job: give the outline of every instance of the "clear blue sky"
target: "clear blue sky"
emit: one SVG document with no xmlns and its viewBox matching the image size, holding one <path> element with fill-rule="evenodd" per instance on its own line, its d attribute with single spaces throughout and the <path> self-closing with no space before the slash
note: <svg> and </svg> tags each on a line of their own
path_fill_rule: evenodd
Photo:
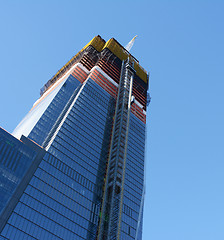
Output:
<svg viewBox="0 0 224 240">
<path fill-rule="evenodd" d="M 0 118 L 0 126 L 11 132 L 30 109 L 39 96 L 39 90 L 51 76 L 96 35 L 100 34 L 106 40 L 114 36 L 121 44 L 126 45 L 133 36 L 139 35 L 131 52 L 140 62 L 143 67 L 151 73 L 150 82 L 150 91 L 152 99 L 148 112 L 147 133 L 146 180 L 147 186 L 146 193 L 144 219 L 144 240 L 224 240 L 224 150 L 223 146 L 224 132 L 224 26 L 224 1 L 189 0 L 107 1 L 5 1 L 1 0 L 0 5 L 0 67 L 1 71 Z"/>
</svg>

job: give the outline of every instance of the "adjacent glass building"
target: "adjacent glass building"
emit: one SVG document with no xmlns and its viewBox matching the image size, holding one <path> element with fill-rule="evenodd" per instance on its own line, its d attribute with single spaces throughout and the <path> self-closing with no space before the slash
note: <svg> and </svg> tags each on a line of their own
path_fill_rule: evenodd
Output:
<svg viewBox="0 0 224 240">
<path fill-rule="evenodd" d="M 0 128 L 0 239 L 70 239 L 107 240 L 111 239 L 132 240 L 142 240 L 142 227 L 144 196 L 144 167 L 145 133 L 148 80 L 148 74 L 131 54 L 113 38 L 106 42 L 98 35 L 78 53 L 46 83 L 42 89 L 40 98 L 34 103 L 33 107 L 13 132 L 13 136 Z"/>
</svg>

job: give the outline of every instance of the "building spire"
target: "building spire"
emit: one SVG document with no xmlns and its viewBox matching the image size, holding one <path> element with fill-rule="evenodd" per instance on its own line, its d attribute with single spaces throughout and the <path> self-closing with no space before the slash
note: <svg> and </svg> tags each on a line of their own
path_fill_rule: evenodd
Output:
<svg viewBox="0 0 224 240">
<path fill-rule="evenodd" d="M 137 34 L 125 47 L 125 48 L 129 53 L 134 43 L 137 36 Z"/>
</svg>

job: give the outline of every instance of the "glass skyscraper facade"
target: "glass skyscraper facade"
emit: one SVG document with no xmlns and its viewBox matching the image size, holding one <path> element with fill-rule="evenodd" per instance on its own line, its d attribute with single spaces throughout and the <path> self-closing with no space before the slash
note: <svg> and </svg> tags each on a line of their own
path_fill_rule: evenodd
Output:
<svg viewBox="0 0 224 240">
<path fill-rule="evenodd" d="M 144 196 L 144 165 L 145 135 L 148 77 L 147 73 L 130 53 L 113 38 L 106 42 L 98 35 L 78 53 L 42 87 L 40 98 L 34 103 L 33 107 L 13 132 L 13 136 L 0 128 L 0 136 L 0 239 L 97 239 L 101 240 L 108 239 L 138 240 L 142 239 L 142 227 Z"/>
</svg>

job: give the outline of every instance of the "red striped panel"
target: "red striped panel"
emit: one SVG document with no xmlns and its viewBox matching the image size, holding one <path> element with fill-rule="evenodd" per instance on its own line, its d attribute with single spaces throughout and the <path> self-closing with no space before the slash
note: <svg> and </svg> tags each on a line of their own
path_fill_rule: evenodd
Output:
<svg viewBox="0 0 224 240">
<path fill-rule="evenodd" d="M 143 122 L 146 123 L 146 116 L 143 112 L 143 108 L 142 110 L 136 103 L 133 103 L 131 107 L 131 112 Z"/>
<path fill-rule="evenodd" d="M 96 69 L 94 69 L 93 73 L 92 71 L 90 76 L 92 80 L 93 80 L 97 83 L 111 95 L 116 98 L 117 94 L 117 87 L 112 83 Z"/>
<path fill-rule="evenodd" d="M 78 66 L 77 66 L 72 73 L 72 77 L 73 76 L 82 83 L 85 81 L 88 75 L 85 71 Z"/>
</svg>

